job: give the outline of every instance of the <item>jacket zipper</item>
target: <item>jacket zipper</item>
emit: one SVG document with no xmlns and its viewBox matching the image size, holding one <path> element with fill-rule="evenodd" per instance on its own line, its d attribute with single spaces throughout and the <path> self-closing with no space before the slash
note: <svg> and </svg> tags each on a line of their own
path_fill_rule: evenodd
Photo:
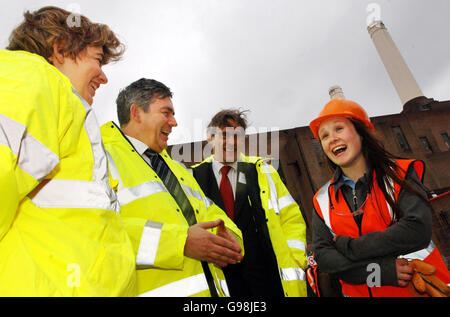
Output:
<svg viewBox="0 0 450 317">
<path fill-rule="evenodd" d="M 358 209 L 357 202 L 356 190 L 352 188 L 353 202 L 354 208 L 355 213 Z M 358 224 L 359 236 L 362 236 L 362 228 L 361 230 L 362 224 L 362 218 L 360 224 Z M 372 289 L 368 286 L 367 286 L 370 298 L 371 297 L 373 297 L 371 290 Z"/>
</svg>

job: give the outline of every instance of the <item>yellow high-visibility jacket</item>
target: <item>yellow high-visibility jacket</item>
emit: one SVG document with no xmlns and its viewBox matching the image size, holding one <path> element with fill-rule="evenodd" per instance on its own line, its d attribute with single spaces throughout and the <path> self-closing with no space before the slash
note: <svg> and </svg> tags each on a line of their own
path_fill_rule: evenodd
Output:
<svg viewBox="0 0 450 317">
<path fill-rule="evenodd" d="M 267 228 L 259 228 L 264 234 L 267 244 L 271 245 L 275 255 L 285 296 L 290 297 L 302 297 L 307 296 L 305 272 L 306 266 L 306 225 L 298 205 L 292 197 L 277 172 L 272 165 L 268 164 L 264 158 L 241 155 L 240 162 L 254 165 L 257 172 L 257 178 L 256 183 L 259 187 L 259 193 L 262 206 L 259 206 L 265 211 L 265 220 L 257 222 L 262 226 L 267 226 Z M 210 156 L 201 163 L 193 166 L 194 169 L 202 164 L 211 162 L 213 156 Z M 247 180 L 247 184 L 253 180 Z"/>
<path fill-rule="evenodd" d="M 0 282 L 0 296 L 133 296 L 137 295 L 134 249 L 118 213 L 119 208 L 114 191 L 109 185 L 109 177 L 106 154 L 102 146 L 100 131 L 92 108 L 73 91 L 70 80 L 40 56 L 22 51 L 0 50 Z"/>
<path fill-rule="evenodd" d="M 134 219 L 146 219 L 147 223 L 143 231 L 138 225 L 130 227 L 129 232 L 134 244 L 137 255 L 137 264 L 142 266 L 137 270 L 138 292 L 141 296 L 156 296 L 160 297 L 173 296 L 211 296 L 201 261 L 184 256 L 184 248 L 189 226 L 180 208 L 161 180 L 156 173 L 144 160 L 120 130 L 112 121 L 101 126 L 102 136 L 108 156 L 112 177 L 118 180 L 117 196 L 121 207 L 121 215 L 128 224 L 132 223 Z M 243 249 L 243 245 L 241 232 L 219 207 L 211 202 L 204 194 L 195 180 L 186 168 L 172 159 L 164 149 L 160 154 L 180 183 L 194 211 L 197 222 L 203 222 L 223 219 L 226 227 L 238 240 Z M 215 287 L 219 296 L 229 296 L 228 288 L 222 270 L 218 267 L 210 263 L 208 265 L 214 280 Z"/>
</svg>

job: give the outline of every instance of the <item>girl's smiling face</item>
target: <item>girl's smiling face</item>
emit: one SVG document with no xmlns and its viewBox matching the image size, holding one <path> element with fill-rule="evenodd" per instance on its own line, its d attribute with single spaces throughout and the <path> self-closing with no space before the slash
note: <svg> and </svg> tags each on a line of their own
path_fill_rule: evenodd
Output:
<svg viewBox="0 0 450 317">
<path fill-rule="evenodd" d="M 328 158 L 334 163 L 344 169 L 347 169 L 356 166 L 365 161 L 362 151 L 362 138 L 357 132 L 352 122 L 345 117 L 332 117 L 323 121 L 320 125 L 318 133 L 323 149 Z"/>
</svg>

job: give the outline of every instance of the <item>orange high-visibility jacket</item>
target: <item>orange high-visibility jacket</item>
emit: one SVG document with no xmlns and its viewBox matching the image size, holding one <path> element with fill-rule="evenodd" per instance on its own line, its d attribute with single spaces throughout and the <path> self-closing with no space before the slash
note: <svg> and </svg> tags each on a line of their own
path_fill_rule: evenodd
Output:
<svg viewBox="0 0 450 317">
<path fill-rule="evenodd" d="M 355 238 L 373 231 L 384 231 L 389 225 L 393 216 L 392 210 L 386 200 L 370 203 L 366 203 L 364 207 L 364 213 L 360 229 L 354 220 L 352 216 L 344 216 L 343 213 L 347 212 L 351 213 L 341 191 L 337 201 L 335 195 L 329 195 L 328 190 L 333 191 L 330 185 L 334 182 L 331 180 L 320 189 L 314 196 L 314 206 L 318 214 L 324 221 L 334 236 L 339 235 Z M 370 287 L 366 284 L 351 284 L 341 280 L 342 290 L 343 294 L 347 296 L 356 297 L 377 296 L 375 297 L 394 297 L 413 296 L 406 288 L 391 286 Z M 420 259 L 432 265 L 437 268 L 436 276 L 448 283 L 450 280 L 450 276 L 439 252 L 431 240 L 430 244 L 424 249 L 405 255 L 400 256 L 409 259 Z M 420 179 L 423 179 L 424 169 L 424 162 L 416 160 L 397 160 L 396 163 L 404 174 L 412 164 Z M 377 197 L 384 197 L 383 193 L 375 180 L 372 188 L 376 195 L 371 195 L 368 199 L 376 200 Z M 397 201 L 401 188 L 400 184 L 394 183 L 394 197 Z M 338 213 L 331 212 L 332 208 L 341 211 Z"/>
</svg>

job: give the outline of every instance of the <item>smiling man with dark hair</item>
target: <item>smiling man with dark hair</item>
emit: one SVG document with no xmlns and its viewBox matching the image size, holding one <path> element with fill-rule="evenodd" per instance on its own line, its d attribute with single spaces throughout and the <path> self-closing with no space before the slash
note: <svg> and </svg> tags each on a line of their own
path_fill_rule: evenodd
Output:
<svg viewBox="0 0 450 317">
<path fill-rule="evenodd" d="M 102 135 L 110 158 L 109 162 L 113 177 L 118 180 L 118 198 L 121 205 L 121 214 L 128 223 L 133 219 L 148 220 L 142 234 L 138 229 L 132 239 L 135 243 L 138 264 L 144 264 L 137 270 L 138 284 L 138 291 L 141 296 L 228 296 L 228 288 L 221 267 L 240 262 L 242 258 L 242 237 L 240 231 L 221 209 L 206 197 L 193 177 L 183 166 L 170 158 L 166 150 L 169 135 L 177 124 L 174 116 L 175 112 L 171 98 L 172 94 L 168 87 L 157 81 L 143 78 L 131 84 L 120 92 L 117 103 L 120 128 L 111 122 L 102 126 Z"/>
</svg>

